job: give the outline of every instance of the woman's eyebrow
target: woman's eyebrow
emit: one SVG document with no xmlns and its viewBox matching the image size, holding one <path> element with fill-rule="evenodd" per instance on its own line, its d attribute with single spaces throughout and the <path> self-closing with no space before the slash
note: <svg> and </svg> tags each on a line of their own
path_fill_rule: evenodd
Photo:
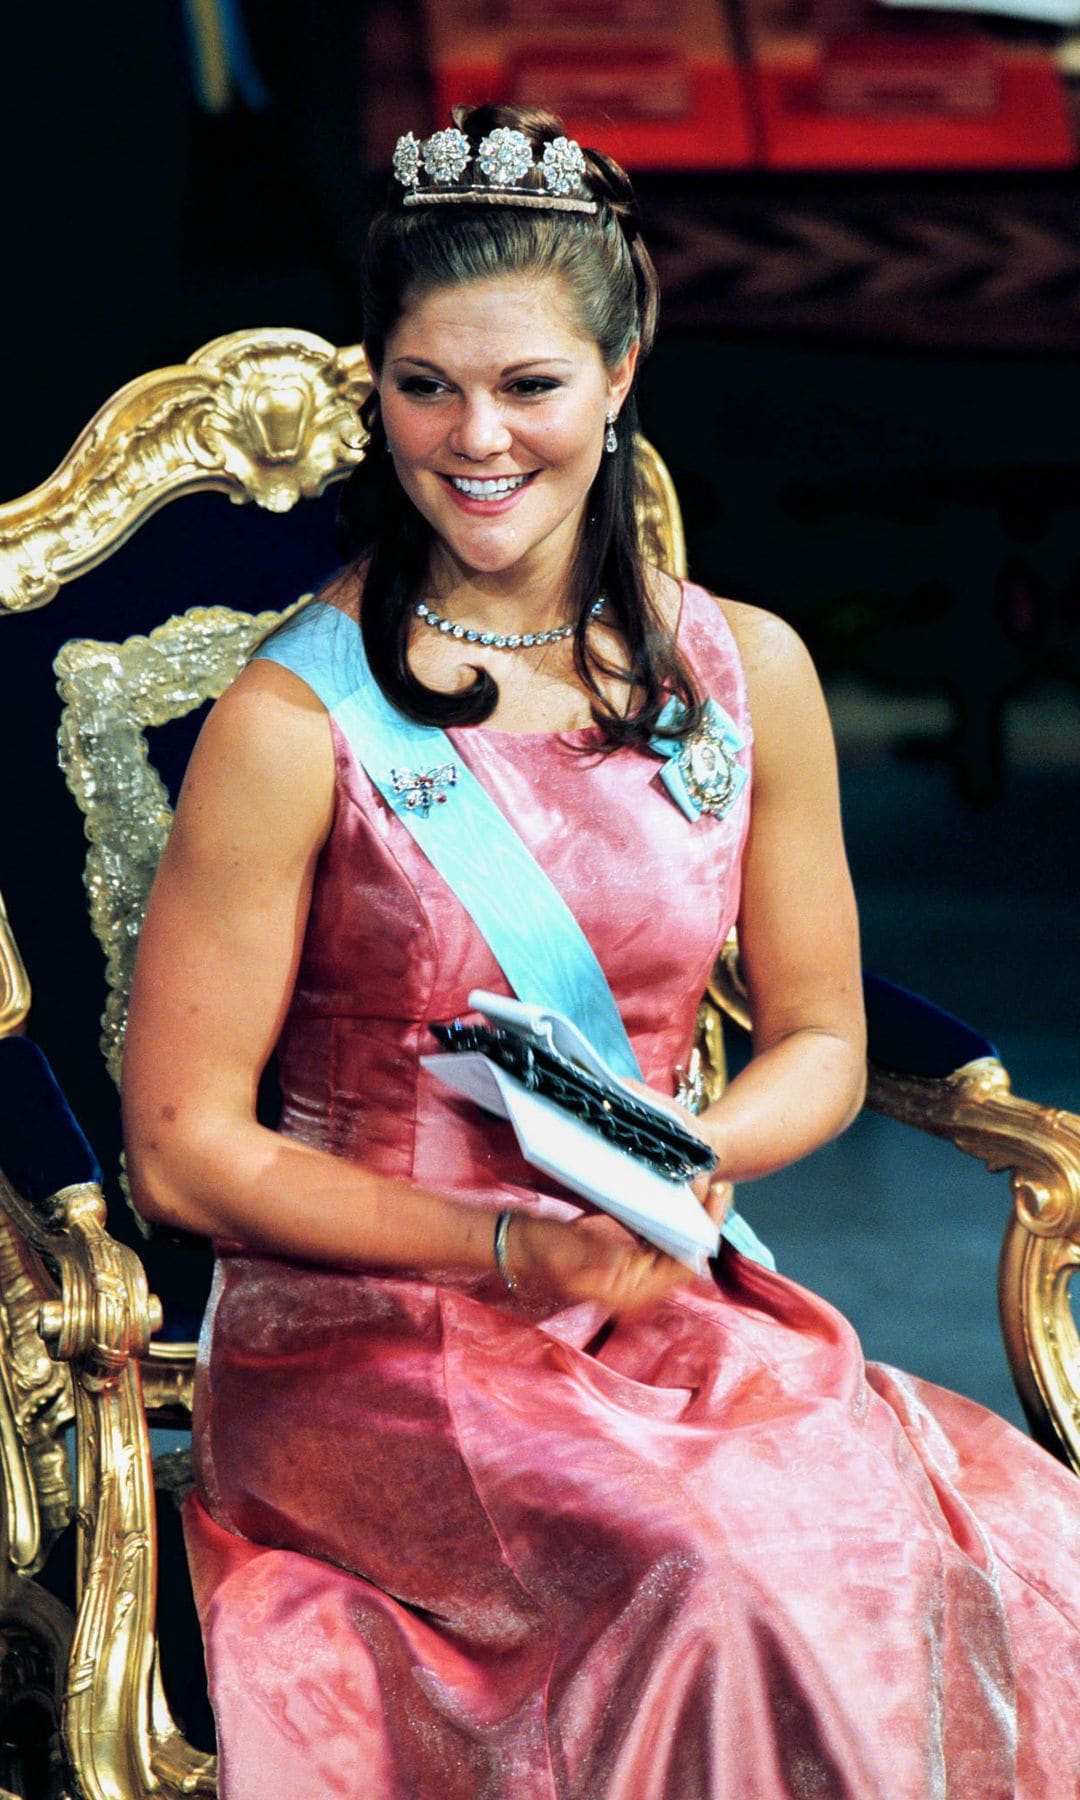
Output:
<svg viewBox="0 0 1080 1800">
<path fill-rule="evenodd" d="M 408 364 L 425 368 L 439 374 L 445 373 L 440 366 L 422 357 L 410 355 L 403 355 L 393 359 L 391 366 L 395 368 L 403 364 Z"/>
<path fill-rule="evenodd" d="M 538 356 L 507 366 L 500 371 L 502 378 L 519 373 L 523 370 L 542 366 L 551 369 L 569 369 L 573 366 L 570 360 L 559 357 Z M 423 357 L 407 354 L 393 358 L 391 366 L 397 368 L 404 364 L 423 368 L 440 375 L 446 373 L 441 366 Z"/>
<path fill-rule="evenodd" d="M 538 356 L 508 366 L 502 371 L 503 375 L 511 375 L 528 368 L 542 366 L 546 368 L 569 368 L 573 366 L 569 359 L 552 356 Z"/>
</svg>

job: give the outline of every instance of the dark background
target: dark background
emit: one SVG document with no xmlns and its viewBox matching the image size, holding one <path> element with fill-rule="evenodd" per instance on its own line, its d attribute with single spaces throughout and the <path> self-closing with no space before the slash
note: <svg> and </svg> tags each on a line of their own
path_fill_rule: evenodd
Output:
<svg viewBox="0 0 1080 1800">
<path fill-rule="evenodd" d="M 642 381 L 643 423 L 674 471 L 688 522 L 692 573 L 711 587 L 778 610 L 805 632 L 825 676 L 839 739 L 849 841 L 871 965 L 970 1018 L 998 1042 L 1021 1090 L 1074 1107 L 1080 1095 L 1077 801 L 1080 784 L 1080 520 L 1076 484 L 1080 267 L 1032 247 L 1039 229 L 1066 246 L 1080 239 L 1074 171 L 1051 175 L 647 175 L 640 192 L 667 290 L 667 328 Z M 195 103 L 180 6 L 111 0 L 107 10 L 66 3 L 6 20 L 1 112 L 5 171 L 0 494 L 16 497 L 46 477 L 99 405 L 124 382 L 241 326 L 298 325 L 345 343 L 361 336 L 354 279 L 358 243 L 396 130 L 427 130 L 423 36 L 410 7 L 263 4 L 248 15 L 267 102 L 209 117 Z M 36 988 L 35 1028 L 111 1162 L 115 1135 L 113 1102 L 93 1052 L 103 978 L 78 895 L 81 831 L 55 766 L 51 656 L 68 635 L 122 636 L 196 601 L 281 605 L 330 564 L 333 498 L 275 520 L 211 496 L 157 516 L 112 565 L 63 591 L 45 611 L 0 622 L 0 882 Z M 953 1153 L 867 1119 L 840 1145 L 742 1197 L 790 1271 L 835 1297 L 856 1319 L 870 1348 L 1007 1408 L 1011 1403 L 993 1316 L 993 1262 L 1008 1195 Z M 871 273 L 799 258 L 804 230 L 842 231 L 874 248 Z M 987 253 L 910 277 L 913 236 L 935 225 Z M 779 248 L 790 254 L 786 281 L 767 285 Z"/>
</svg>

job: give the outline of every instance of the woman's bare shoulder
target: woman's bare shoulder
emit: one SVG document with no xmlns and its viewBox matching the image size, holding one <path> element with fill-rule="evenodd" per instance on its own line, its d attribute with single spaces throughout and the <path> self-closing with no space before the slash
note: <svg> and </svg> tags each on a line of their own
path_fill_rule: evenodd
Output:
<svg viewBox="0 0 1080 1800">
<path fill-rule="evenodd" d="M 303 680 L 275 662 L 259 659 L 249 664 L 214 705 L 202 729 L 187 770 L 177 820 L 182 833 L 193 828 L 215 835 L 231 832 L 245 839 L 271 822 L 278 843 L 317 840 L 329 830 L 334 796 L 334 752 L 326 708 Z"/>
<path fill-rule="evenodd" d="M 756 746 L 755 760 L 760 780 L 774 770 L 787 777 L 798 759 L 813 763 L 820 756 L 824 767 L 831 766 L 833 758 L 831 729 L 818 675 L 808 650 L 797 632 L 782 617 L 743 602 L 724 599 L 720 603 L 736 642 L 743 669 Z"/>
<path fill-rule="evenodd" d="M 212 707 L 201 735 L 226 736 L 234 740 L 234 747 L 257 755 L 262 751 L 271 752 L 283 734 L 290 740 L 327 736 L 327 709 L 306 681 L 285 666 L 267 656 L 250 661 Z"/>
<path fill-rule="evenodd" d="M 798 633 L 781 617 L 762 608 L 732 599 L 720 598 L 719 603 L 735 640 L 748 685 L 806 681 L 807 677 L 817 684 L 811 657 Z"/>
</svg>

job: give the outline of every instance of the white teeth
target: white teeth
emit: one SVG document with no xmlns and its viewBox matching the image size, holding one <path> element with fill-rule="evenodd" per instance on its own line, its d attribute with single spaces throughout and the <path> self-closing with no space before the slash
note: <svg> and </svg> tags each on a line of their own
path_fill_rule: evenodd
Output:
<svg viewBox="0 0 1080 1800">
<path fill-rule="evenodd" d="M 480 480 L 453 476 L 449 479 L 456 490 L 470 497 L 484 499 L 498 497 L 517 490 L 525 483 L 527 477 L 523 475 L 518 477 Z"/>
</svg>

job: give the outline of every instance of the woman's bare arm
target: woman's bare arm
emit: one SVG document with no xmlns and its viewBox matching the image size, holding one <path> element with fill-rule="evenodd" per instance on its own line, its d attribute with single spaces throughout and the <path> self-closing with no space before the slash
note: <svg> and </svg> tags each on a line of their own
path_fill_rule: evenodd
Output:
<svg viewBox="0 0 1080 1800">
<path fill-rule="evenodd" d="M 754 734 L 754 784 L 739 923 L 740 952 L 753 1022 L 754 1058 L 702 1120 L 723 1174 L 734 1181 L 762 1175 L 798 1159 L 846 1127 L 860 1107 L 865 1084 L 865 1036 L 856 909 L 842 840 L 835 754 L 824 700 L 811 660 L 796 634 L 780 620 L 749 606 L 725 603 L 746 673 Z"/>
<path fill-rule="evenodd" d="M 151 1219 L 304 1261 L 431 1271 L 491 1269 L 493 1248 L 492 1213 L 307 1147 L 258 1124 L 255 1111 L 258 1082 L 286 1015 L 300 954 L 316 860 L 331 824 L 334 796 L 332 742 L 324 709 L 300 680 L 270 662 L 254 663 L 213 710 L 193 756 L 141 937 L 125 1047 L 123 1094 L 128 1163 L 136 1205 Z M 597 1299 L 617 1313 L 638 1309 L 686 1277 L 684 1270 L 600 1219 L 568 1223 L 521 1214 L 515 1222 L 510 1251 L 514 1272 L 557 1299 Z"/>
<path fill-rule="evenodd" d="M 259 1078 L 280 1032 L 295 979 L 316 859 L 331 823 L 334 791 L 333 750 L 325 711 L 300 680 L 269 662 L 253 664 L 214 709 L 195 750 L 141 935 L 124 1056 L 123 1098 L 128 1159 L 135 1201 L 148 1218 L 314 1261 L 486 1268 L 491 1261 L 490 1224 L 480 1215 L 295 1142 L 261 1126 L 254 1115 Z"/>
</svg>

